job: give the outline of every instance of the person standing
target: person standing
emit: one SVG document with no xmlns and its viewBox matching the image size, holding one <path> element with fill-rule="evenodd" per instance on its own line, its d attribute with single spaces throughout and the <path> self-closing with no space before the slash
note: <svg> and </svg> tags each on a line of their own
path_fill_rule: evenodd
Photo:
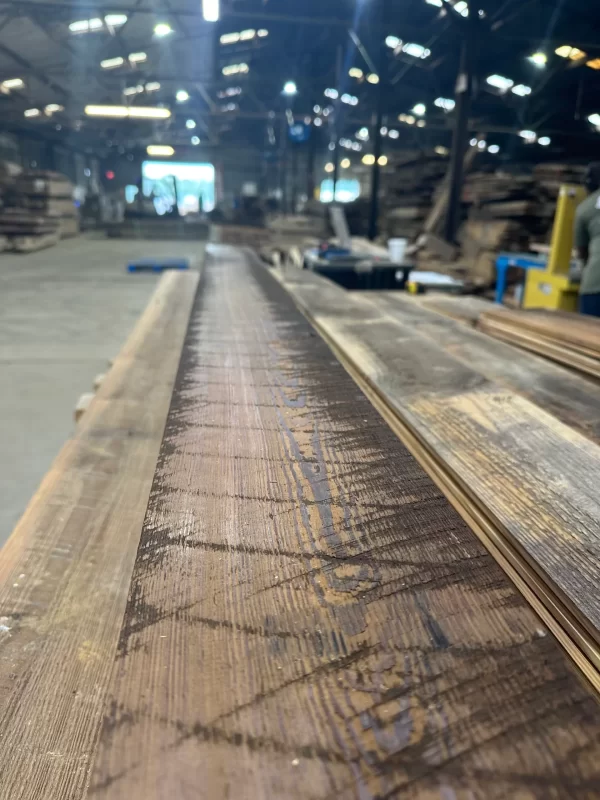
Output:
<svg viewBox="0 0 600 800">
<path fill-rule="evenodd" d="M 591 195 L 577 207 L 575 222 L 575 245 L 578 251 L 578 255 L 585 265 L 580 288 L 579 303 L 579 311 L 583 314 L 600 317 L 600 162 L 594 162 L 589 165 L 586 176 L 586 186 Z"/>
</svg>

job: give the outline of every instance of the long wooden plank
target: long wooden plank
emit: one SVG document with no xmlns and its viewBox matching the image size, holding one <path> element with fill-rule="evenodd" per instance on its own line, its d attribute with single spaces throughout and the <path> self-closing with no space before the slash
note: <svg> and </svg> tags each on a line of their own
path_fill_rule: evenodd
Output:
<svg viewBox="0 0 600 800">
<path fill-rule="evenodd" d="M 383 313 L 391 315 L 431 340 L 451 356 L 492 381 L 523 396 L 596 442 L 600 444 L 600 386 L 572 372 L 529 353 L 464 326 L 433 311 L 404 293 L 387 292 L 383 293 L 363 293 L 361 299 L 376 303 Z M 452 301 L 447 297 L 446 302 L 452 307 Z"/>
<path fill-rule="evenodd" d="M 316 275 L 293 272 L 282 278 L 298 303 L 365 378 L 384 396 L 395 412 L 443 464 L 448 473 L 486 514 L 542 581 L 577 626 L 581 646 L 589 650 L 591 642 L 596 670 L 600 670 L 600 598 L 596 590 L 600 561 L 600 502 L 595 487 L 600 483 L 600 451 L 597 446 L 533 404 L 491 382 L 417 332 L 413 327 L 381 315 L 375 306 L 344 294 Z"/>
<path fill-rule="evenodd" d="M 76 800 L 86 795 L 92 756 L 98 739 L 105 696 L 116 649 L 136 553 L 198 275 L 175 273 L 164 276 L 148 307 L 113 366 L 71 440 L 64 447 L 0 555 L 0 797 L 4 800 Z"/>
<path fill-rule="evenodd" d="M 578 681 L 557 644 L 478 541 L 379 416 L 272 277 L 237 252 L 223 249 L 215 263 L 207 266 L 185 347 L 136 563 L 90 795 L 96 800 L 222 800 L 394 798 L 422 799 L 594 798 L 600 777 L 600 709 L 594 696 Z"/>
</svg>

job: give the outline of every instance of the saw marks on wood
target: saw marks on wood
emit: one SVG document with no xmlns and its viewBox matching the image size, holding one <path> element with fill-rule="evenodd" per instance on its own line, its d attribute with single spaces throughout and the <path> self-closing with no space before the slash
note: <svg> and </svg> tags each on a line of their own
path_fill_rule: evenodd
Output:
<svg viewBox="0 0 600 800">
<path fill-rule="evenodd" d="M 580 683 L 555 642 L 468 528 L 386 425 L 275 280 L 236 251 L 220 249 L 217 261 L 207 266 L 186 342 L 133 574 L 90 792 L 94 800 L 269 800 L 283 798 L 346 800 L 396 798 L 483 800 L 593 797 L 600 779 L 600 710 L 593 695 Z"/>
<path fill-rule="evenodd" d="M 64 447 L 0 555 L 0 797 L 4 800 L 78 800 L 86 795 L 93 752 L 98 739 L 107 688 L 124 611 L 130 579 L 197 280 L 197 274 L 171 274 L 164 276 L 149 306 L 110 371 L 71 441 Z"/>
</svg>

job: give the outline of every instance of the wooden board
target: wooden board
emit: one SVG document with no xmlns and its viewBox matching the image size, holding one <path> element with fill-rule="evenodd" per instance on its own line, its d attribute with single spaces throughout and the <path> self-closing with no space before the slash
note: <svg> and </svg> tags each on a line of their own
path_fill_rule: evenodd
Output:
<svg viewBox="0 0 600 800">
<path fill-rule="evenodd" d="M 185 347 L 133 576 L 90 794 L 96 800 L 198 800 L 296 798 L 306 800 L 370 798 L 519 800 L 592 798 L 600 781 L 600 709 L 595 698 L 575 676 L 557 644 L 497 566 L 264 268 L 227 248 L 207 268 Z"/>
<path fill-rule="evenodd" d="M 382 316 L 373 305 L 341 293 L 314 274 L 298 276 L 297 271 L 283 276 L 286 285 L 306 313 L 380 394 L 425 447 L 444 465 L 444 469 L 493 523 L 529 568 L 534 570 L 570 618 L 569 625 L 577 623 L 581 647 L 592 643 L 595 668 L 600 669 L 600 600 L 596 588 L 600 564 L 600 502 L 596 488 L 600 483 L 600 449 L 594 444 L 535 405 L 482 376 L 407 325 Z"/>
<path fill-rule="evenodd" d="M 490 380 L 530 400 L 579 432 L 600 444 L 600 386 L 541 358 L 490 337 L 440 315 L 447 312 L 457 317 L 463 314 L 467 317 L 492 304 L 477 298 L 442 298 L 429 300 L 427 295 L 413 297 L 400 292 L 370 293 L 361 294 L 361 299 L 375 303 L 382 313 L 391 315 L 433 341 L 449 355 Z"/>
<path fill-rule="evenodd" d="M 192 302 L 198 281 L 197 273 L 171 273 L 164 276 L 150 304 L 106 378 L 71 439 L 62 450 L 0 555 L 0 797 L 4 800 L 80 800 L 86 794 L 92 757 L 97 743 L 107 689 L 127 597 L 130 580 Z"/>
</svg>

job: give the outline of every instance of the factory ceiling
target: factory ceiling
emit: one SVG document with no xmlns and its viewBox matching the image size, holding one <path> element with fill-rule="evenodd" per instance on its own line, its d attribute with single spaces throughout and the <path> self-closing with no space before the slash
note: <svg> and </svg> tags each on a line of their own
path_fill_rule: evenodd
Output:
<svg viewBox="0 0 600 800">
<path fill-rule="evenodd" d="M 468 29 L 469 13 L 477 16 L 473 65 L 477 85 L 469 127 L 504 154 L 545 152 L 585 158 L 596 153 L 600 137 L 600 6 L 585 0 L 484 0 L 474 3 L 457 0 L 220 0 L 219 21 L 205 20 L 201 0 L 130 0 L 70 2 L 55 0 L 0 0 L 0 101 L 5 128 L 47 138 L 66 139 L 101 153 L 113 146 L 128 147 L 149 142 L 181 146 L 231 144 L 250 145 L 267 153 L 277 147 L 282 132 L 290 122 L 306 124 L 325 144 L 334 136 L 333 118 L 346 145 L 368 153 L 368 133 L 378 101 L 383 104 L 386 147 L 449 147 L 453 122 L 453 102 L 463 43 Z M 166 110 L 148 118 L 139 118 L 147 107 Z M 88 106 L 113 107 L 107 117 Z"/>
</svg>

